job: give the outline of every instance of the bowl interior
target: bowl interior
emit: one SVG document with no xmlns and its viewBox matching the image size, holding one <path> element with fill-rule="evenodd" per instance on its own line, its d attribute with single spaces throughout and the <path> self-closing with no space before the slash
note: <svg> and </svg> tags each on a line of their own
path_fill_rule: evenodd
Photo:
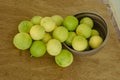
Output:
<svg viewBox="0 0 120 80">
<path fill-rule="evenodd" d="M 76 53 L 80 55 L 86 55 L 87 54 L 88 55 L 93 54 L 100 50 L 105 44 L 107 40 L 108 32 L 108 28 L 106 23 L 104 19 L 100 16 L 94 13 L 84 12 L 86 13 L 81 13 L 74 15 L 79 21 L 80 23 L 80 20 L 84 17 L 89 17 L 93 20 L 94 24 L 93 29 L 95 29 L 99 31 L 100 35 L 103 39 L 104 41 L 101 45 L 101 46 L 95 49 L 91 49 L 87 51 L 82 51 L 84 52 L 77 51 L 72 48 L 68 46 L 64 43 L 63 44 L 67 49 L 74 53 Z"/>
</svg>

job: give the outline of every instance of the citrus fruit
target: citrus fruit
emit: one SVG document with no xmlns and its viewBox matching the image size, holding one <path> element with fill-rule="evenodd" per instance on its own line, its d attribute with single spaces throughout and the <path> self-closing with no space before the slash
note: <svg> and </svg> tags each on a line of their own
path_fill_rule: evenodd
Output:
<svg viewBox="0 0 120 80">
<path fill-rule="evenodd" d="M 58 26 L 62 25 L 63 21 L 63 18 L 59 15 L 54 15 L 51 17 L 55 22 L 57 26 Z"/>
<path fill-rule="evenodd" d="M 14 43 L 15 47 L 21 50 L 25 50 L 29 48 L 31 46 L 32 42 L 32 40 L 29 34 L 24 32 L 20 32 L 22 33 L 18 33 L 14 36 L 13 41 L 13 45 Z"/>
<path fill-rule="evenodd" d="M 76 34 L 75 32 L 68 32 L 68 37 L 66 41 L 64 42 L 69 46 L 73 45 L 72 44 L 72 42 L 73 38 L 77 35 Z"/>
<path fill-rule="evenodd" d="M 84 36 L 85 38 L 89 38 L 91 35 L 91 30 L 92 30 L 88 25 L 84 24 L 81 24 L 77 27 L 76 32 L 79 36 L 80 35 Z"/>
<path fill-rule="evenodd" d="M 54 20 L 50 17 L 45 17 L 41 19 L 41 24 L 40 22 L 41 26 L 43 26 L 46 32 L 52 32 L 57 26 Z"/>
<path fill-rule="evenodd" d="M 21 21 L 19 25 L 18 26 L 18 31 L 21 32 L 25 32 L 29 33 L 30 30 L 33 25 L 31 22 L 26 20 L 27 21 Z"/>
<path fill-rule="evenodd" d="M 39 57 L 43 56 L 46 52 L 46 46 L 44 42 L 40 41 L 34 41 L 31 46 L 30 49 L 31 56 L 35 57 Z"/>
<path fill-rule="evenodd" d="M 92 29 L 94 24 L 92 19 L 88 17 L 84 17 L 80 20 L 80 24 L 85 24 L 89 25 L 90 29 L 91 27 Z"/>
<path fill-rule="evenodd" d="M 53 38 L 54 38 L 60 41 L 61 42 L 63 42 L 67 39 L 68 35 L 68 31 L 65 27 L 59 26 L 61 27 L 57 27 L 53 32 Z"/>
<path fill-rule="evenodd" d="M 72 16 L 68 16 L 64 19 L 63 23 L 63 27 L 64 26 L 70 31 L 74 31 L 78 25 L 78 19 L 76 17 Z"/>
<path fill-rule="evenodd" d="M 63 67 L 67 67 L 71 65 L 73 61 L 73 56 L 71 52 L 65 49 L 64 49 L 60 52 L 61 53 L 56 56 L 55 57 L 55 61 L 58 66 Z"/>
<path fill-rule="evenodd" d="M 52 39 L 52 35 L 51 37 L 50 33 L 45 33 L 44 37 L 43 37 L 42 41 L 46 43 L 51 39 Z"/>
<path fill-rule="evenodd" d="M 33 16 L 31 20 L 32 23 L 36 25 L 40 25 L 40 22 L 42 18 L 41 16 Z"/>
<path fill-rule="evenodd" d="M 74 50 L 79 51 L 83 51 L 87 48 L 88 44 L 88 41 L 86 40 L 87 39 L 82 36 L 75 36 L 72 42 L 72 46 Z"/>
<path fill-rule="evenodd" d="M 48 54 L 53 55 L 51 56 L 56 56 L 57 55 L 61 52 L 62 48 L 62 45 L 59 40 L 53 39 L 52 39 L 48 41 L 47 46 L 47 50 Z"/>
<path fill-rule="evenodd" d="M 99 35 L 99 33 L 96 29 L 92 29 L 91 34 L 91 36 Z"/>
<path fill-rule="evenodd" d="M 45 29 L 41 26 L 39 25 L 35 25 L 31 27 L 33 28 L 30 29 L 30 34 L 33 40 L 40 40 L 44 37 L 45 33 Z"/>
<path fill-rule="evenodd" d="M 97 35 L 98 36 L 92 36 L 89 41 L 89 43 L 90 47 L 94 49 L 94 48 L 98 48 L 102 43 L 103 41 L 102 37 L 101 37 Z"/>
</svg>

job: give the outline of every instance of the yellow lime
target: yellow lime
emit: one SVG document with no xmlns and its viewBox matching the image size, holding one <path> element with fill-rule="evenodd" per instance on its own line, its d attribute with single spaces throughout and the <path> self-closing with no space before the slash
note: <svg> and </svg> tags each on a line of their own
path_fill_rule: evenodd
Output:
<svg viewBox="0 0 120 80">
<path fill-rule="evenodd" d="M 46 43 L 51 39 L 52 39 L 52 35 L 51 37 L 50 33 L 45 33 L 44 37 L 43 37 L 42 41 Z"/>
<path fill-rule="evenodd" d="M 48 41 L 47 46 L 47 50 L 48 54 L 53 55 L 51 56 L 56 56 L 57 55 L 61 52 L 62 48 L 62 45 L 59 40 L 53 39 L 52 39 Z"/>
<path fill-rule="evenodd" d="M 102 37 L 101 37 L 97 35 L 96 36 L 92 36 L 89 41 L 89 43 L 90 47 L 94 49 L 94 48 L 98 48 L 102 43 L 103 41 Z"/>
<path fill-rule="evenodd" d="M 85 24 L 89 25 L 90 28 L 93 28 L 94 22 L 93 24 L 93 20 L 89 17 L 84 17 L 80 20 L 80 24 Z"/>
<path fill-rule="evenodd" d="M 45 17 L 41 19 L 41 24 L 40 22 L 41 26 L 43 26 L 46 32 L 52 32 L 57 26 L 54 20 L 50 17 Z"/>
<path fill-rule="evenodd" d="M 87 39 L 82 36 L 75 36 L 72 42 L 72 45 L 73 49 L 79 51 L 83 51 L 88 47 L 88 43 Z"/>
<path fill-rule="evenodd" d="M 43 38 L 45 34 L 45 30 L 42 26 L 38 25 L 36 25 L 32 26 L 32 28 L 30 30 L 30 34 L 33 40 L 39 40 L 43 39 Z"/>
<path fill-rule="evenodd" d="M 84 24 L 81 24 L 77 27 L 76 32 L 79 36 L 80 35 L 84 36 L 85 38 L 89 38 L 91 35 L 91 30 L 92 30 L 88 25 Z"/>
</svg>

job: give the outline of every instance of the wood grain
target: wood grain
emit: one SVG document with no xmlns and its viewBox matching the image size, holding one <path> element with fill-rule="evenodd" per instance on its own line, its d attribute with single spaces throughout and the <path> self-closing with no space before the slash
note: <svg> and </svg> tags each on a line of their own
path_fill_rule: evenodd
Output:
<svg viewBox="0 0 120 80">
<path fill-rule="evenodd" d="M 0 80 L 120 80 L 120 44 L 115 33 L 113 25 L 108 11 L 107 10 L 106 6 L 100 1 L 102 0 L 0 0 Z M 56 65 L 53 57 L 49 56 L 46 52 L 46 55 L 41 58 L 31 58 L 29 54 L 29 51 L 21 51 L 15 48 L 12 42 L 14 35 L 18 32 L 17 30 L 17 26 L 21 20 L 30 20 L 32 16 L 38 15 L 45 16 L 50 16 L 56 14 L 58 14 L 64 17 L 68 15 L 73 15 L 80 12 L 84 12 L 82 11 L 88 11 L 97 13 L 103 17 L 106 21 L 108 25 L 110 32 L 109 38 L 107 43 L 104 48 L 95 54 L 95 55 L 91 56 L 79 57 L 81 56 L 74 55 L 74 61 L 72 65 L 66 68 L 61 68 Z"/>
</svg>

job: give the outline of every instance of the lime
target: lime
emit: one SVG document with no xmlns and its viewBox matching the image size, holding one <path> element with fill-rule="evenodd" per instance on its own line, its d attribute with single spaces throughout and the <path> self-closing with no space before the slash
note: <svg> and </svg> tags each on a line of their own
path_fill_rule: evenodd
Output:
<svg viewBox="0 0 120 80">
<path fill-rule="evenodd" d="M 31 20 L 32 23 L 36 25 L 40 25 L 40 22 L 42 18 L 41 16 L 33 16 Z"/>
<path fill-rule="evenodd" d="M 45 33 L 44 37 L 43 37 L 42 41 L 46 43 L 51 39 L 52 39 L 52 35 L 51 37 L 50 33 Z"/>
<path fill-rule="evenodd" d="M 30 30 L 33 25 L 31 22 L 26 20 L 26 21 L 19 22 L 21 23 L 18 25 L 18 31 L 21 32 L 25 32 L 29 33 Z"/>
<path fill-rule="evenodd" d="M 63 18 L 59 15 L 54 15 L 51 17 L 55 22 L 57 26 L 58 26 L 62 25 L 63 21 Z"/>
<path fill-rule="evenodd" d="M 91 35 L 91 30 L 92 30 L 88 25 L 84 24 L 81 24 L 77 27 L 76 32 L 79 36 L 80 35 L 84 36 L 85 38 L 89 38 Z"/>
<path fill-rule="evenodd" d="M 53 39 L 52 39 L 48 41 L 47 46 L 47 50 L 48 54 L 53 55 L 51 56 L 56 56 L 57 55 L 61 52 L 62 48 L 62 45 L 59 40 Z"/>
<path fill-rule="evenodd" d="M 64 42 L 68 37 L 68 31 L 65 27 L 59 26 L 61 27 L 57 27 L 53 32 L 53 38 L 54 38 L 60 41 L 60 42 Z"/>
<path fill-rule="evenodd" d="M 13 40 L 13 44 L 14 44 L 16 48 L 23 50 L 24 50 L 28 49 L 31 45 L 32 44 L 32 40 L 29 34 L 28 33 L 20 32 L 22 33 L 18 33 L 14 36 Z"/>
<path fill-rule="evenodd" d="M 52 32 L 57 26 L 54 20 L 50 17 L 45 17 L 41 19 L 41 24 L 40 22 L 41 26 L 43 26 L 44 27 L 46 32 Z"/>
<path fill-rule="evenodd" d="M 93 20 L 89 17 L 84 17 L 80 20 L 80 24 L 85 24 L 89 25 L 90 28 L 93 28 L 94 22 L 93 24 Z"/>
<path fill-rule="evenodd" d="M 31 28 L 30 33 L 30 34 L 33 40 L 40 40 L 44 37 L 45 33 L 45 29 L 41 26 L 39 25 L 35 25 Z"/>
<path fill-rule="evenodd" d="M 82 36 L 75 36 L 72 42 L 72 45 L 73 49 L 77 50 L 78 51 L 83 51 L 88 47 L 88 43 L 87 39 Z"/>
<path fill-rule="evenodd" d="M 63 27 L 64 26 L 70 31 L 74 31 L 78 25 L 78 19 L 76 17 L 72 16 L 68 16 L 64 19 L 63 23 Z"/>
<path fill-rule="evenodd" d="M 99 33 L 96 29 L 92 29 L 91 34 L 91 36 L 99 35 Z"/>
<path fill-rule="evenodd" d="M 44 42 L 40 41 L 34 41 L 30 48 L 30 52 L 33 57 L 39 57 L 43 56 L 46 52 L 46 46 Z"/>
<path fill-rule="evenodd" d="M 68 32 L 68 37 L 66 41 L 64 42 L 69 46 L 73 45 L 72 44 L 72 42 L 73 38 L 77 35 L 76 34 L 75 32 Z"/>
<path fill-rule="evenodd" d="M 71 65 L 73 61 L 73 56 L 71 52 L 65 49 L 63 49 L 60 53 L 59 55 L 55 56 L 55 61 L 58 66 L 63 67 L 67 67 Z"/>
<path fill-rule="evenodd" d="M 98 48 L 102 43 L 103 41 L 102 37 L 101 37 L 97 35 L 96 36 L 92 36 L 89 41 L 89 43 L 90 47 L 94 49 L 94 48 Z"/>
</svg>

